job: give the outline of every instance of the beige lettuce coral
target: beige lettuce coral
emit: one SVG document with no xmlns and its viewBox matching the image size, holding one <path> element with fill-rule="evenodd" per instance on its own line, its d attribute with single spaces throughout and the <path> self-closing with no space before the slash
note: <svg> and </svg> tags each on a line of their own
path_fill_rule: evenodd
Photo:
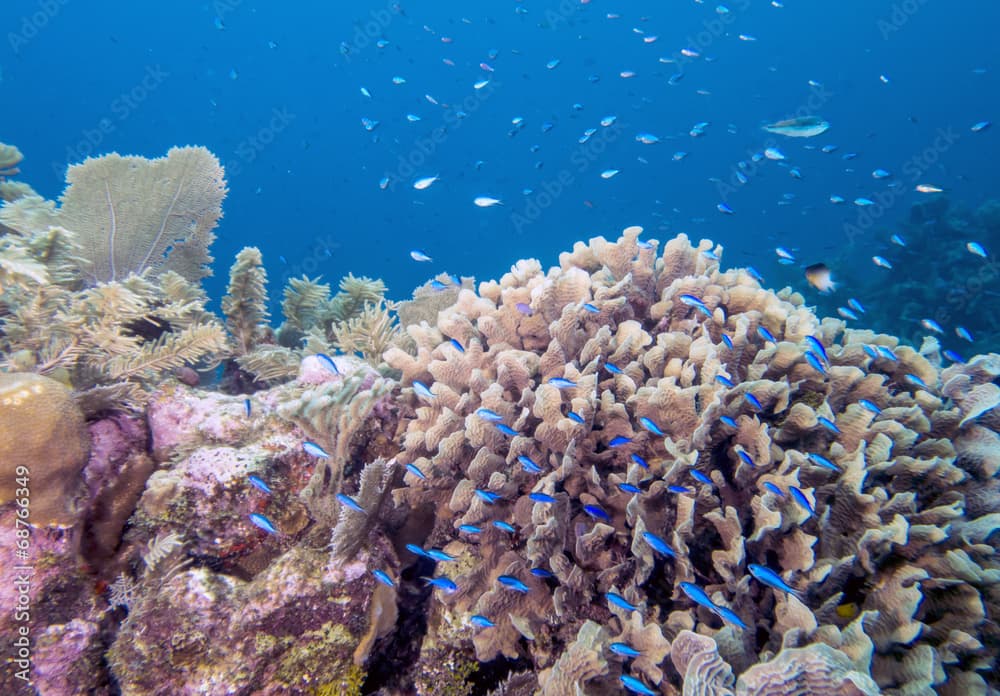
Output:
<svg viewBox="0 0 1000 696">
<path fill-rule="evenodd" d="M 412 393 L 399 462 L 417 465 L 428 476 L 418 491 L 396 490 L 396 502 L 436 507 L 438 515 L 426 543 L 443 546 L 458 538 L 478 562 L 456 575 L 461 597 L 435 600 L 453 612 L 496 611 L 497 628 L 481 631 L 467 649 L 482 657 L 519 654 L 533 661 L 543 689 L 562 688 L 568 650 L 589 618 L 629 641 L 644 642 L 639 626 L 662 624 L 663 644 L 635 666 L 649 682 L 672 680 L 678 688 L 688 664 L 701 663 L 715 686 L 704 693 L 765 693 L 774 678 L 814 693 L 901 693 L 912 668 L 898 661 L 900 652 L 933 654 L 936 667 L 918 677 L 929 685 L 948 679 L 976 684 L 983 665 L 998 655 L 983 634 L 1000 613 L 991 595 L 1000 567 L 997 551 L 1000 505 L 979 490 L 996 471 L 993 381 L 1000 359 L 986 356 L 943 371 L 933 343 L 913 351 L 891 337 L 847 329 L 841 320 L 817 318 L 797 293 L 766 291 L 744 270 L 721 271 L 707 240 L 693 247 L 683 235 L 656 249 L 639 245 L 634 227 L 618 240 L 580 243 L 546 274 L 537 262 L 520 262 L 499 280 L 456 292 L 451 307 L 436 307 L 436 322 L 403 327 L 413 343 L 390 348 L 383 357 L 408 387 L 420 380 L 436 395 L 431 400 Z M 546 586 L 531 581 L 529 597 L 508 596 L 502 605 L 470 598 L 504 597 L 494 578 L 508 572 L 526 581 L 529 568 L 553 573 Z M 744 630 L 689 601 L 679 583 L 693 582 L 752 628 Z M 750 576 L 750 563 L 773 568 L 802 595 L 789 599 Z M 806 362 L 809 335 L 823 343 L 830 363 L 823 373 Z M 655 533 L 674 548 L 676 559 L 653 551 L 641 535 Z M 616 591 L 640 607 L 638 614 L 607 605 L 604 594 Z M 684 629 L 717 647 L 678 648 Z M 870 344 L 892 347 L 898 361 L 870 358 Z M 515 534 L 492 529 L 495 519 L 515 523 Z M 470 538 L 459 525 L 477 525 L 485 531 Z M 661 661 L 669 653 L 679 673 L 666 672 Z M 699 297 L 710 316 L 693 306 L 687 295 Z M 532 492 L 553 496 L 554 504 L 531 499 Z"/>
</svg>

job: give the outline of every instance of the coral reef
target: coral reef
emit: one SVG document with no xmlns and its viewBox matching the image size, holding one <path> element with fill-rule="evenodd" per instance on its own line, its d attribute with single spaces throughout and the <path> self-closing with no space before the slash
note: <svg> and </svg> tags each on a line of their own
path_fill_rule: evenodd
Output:
<svg viewBox="0 0 1000 696">
<path fill-rule="evenodd" d="M 845 664 L 818 645 L 840 650 L 849 633 L 856 663 L 847 678 L 858 692 L 909 692 L 916 678 L 928 689 L 956 683 L 984 691 L 998 648 L 988 637 L 999 607 L 992 598 L 999 570 L 993 521 L 1000 510 L 994 463 L 996 355 L 941 369 L 939 348 L 932 339 L 915 351 L 886 336 L 846 329 L 842 320 L 818 319 L 795 293 L 765 291 L 744 270 L 720 271 L 711 244 L 691 247 L 682 236 L 665 244 L 661 258 L 630 229 L 616 244 L 599 238 L 578 246 L 546 275 L 535 262 L 521 262 L 499 281 L 460 291 L 453 306 L 438 313 L 436 323 L 406 326 L 415 349 L 390 348 L 384 357 L 408 385 L 428 385 L 430 393 L 407 389 L 416 416 L 407 423 L 400 460 L 427 476 L 396 492 L 397 505 L 415 509 L 431 500 L 438 513 L 424 542 L 463 560 L 439 568 L 458 585 L 456 593 L 435 593 L 428 639 L 484 662 L 501 656 L 532 661 L 544 693 L 589 618 L 621 634 L 630 618 L 661 627 L 665 646 L 686 629 L 711 638 L 733 670 L 766 680 L 747 669 L 778 654 L 782 671 L 820 660 L 840 680 Z M 663 664 L 638 665 L 631 668 L 655 686 Z M 488 616 L 497 626 L 470 630 L 462 624 L 473 614 Z M 663 672 L 661 687 L 681 686 L 684 674 Z M 878 344 L 894 350 L 894 361 L 864 349 Z M 594 676 L 582 656 L 578 688 Z M 705 592 L 708 605 L 691 602 L 692 584 Z M 608 601 L 609 593 L 625 598 L 634 611 Z M 525 583 L 524 591 L 510 590 L 510 575 Z M 789 582 L 801 600 L 776 587 Z M 617 661 L 602 676 L 623 674 Z M 645 532 L 671 552 L 658 551 Z"/>
<path fill-rule="evenodd" d="M 228 353 L 228 340 L 220 323 L 204 309 L 208 299 L 195 282 L 205 275 L 208 253 L 225 188 L 218 161 L 204 148 L 175 148 L 163 159 L 123 158 L 112 154 L 71 168 L 60 208 L 36 195 L 24 195 L 0 207 L 0 349 L 5 369 L 41 373 L 73 386 L 88 414 L 123 407 L 140 410 L 149 388 L 166 374 L 192 366 L 209 367 Z M 108 208 L 109 194 L 114 206 L 113 215 Z"/>
<path fill-rule="evenodd" d="M 520 261 L 497 282 L 440 277 L 398 305 L 387 300 L 382 282 L 347 276 L 334 297 L 320 278 L 294 278 L 283 292 L 283 326 L 268 326 L 266 275 L 259 250 L 242 249 L 233 265 L 221 323 L 197 284 L 225 185 L 207 158 L 187 152 L 149 166 L 185 169 L 162 178 L 186 201 L 192 244 L 163 259 L 148 238 L 139 259 L 85 241 L 102 223 L 96 204 L 65 218 L 92 175 L 77 169 L 61 209 L 28 193 L 0 208 L 0 423 L 7 431 L 0 449 L 0 540 L 14 546 L 18 466 L 32 469 L 32 583 L 18 595 L 15 566 L 0 567 L 6 606 L 28 606 L 30 618 L 0 618 L 0 640 L 8 643 L 29 628 L 35 649 L 27 671 L 40 694 L 602 694 L 628 691 L 667 694 L 985 694 L 998 690 L 1000 600 L 1000 354 L 953 361 L 933 336 L 914 343 L 818 317 L 797 292 L 765 290 L 747 270 L 720 268 L 721 247 L 680 236 L 663 244 L 641 241 L 639 227 L 577 245 L 546 272 L 538 261 Z M 113 188 L 123 200 L 149 189 L 145 173 L 131 190 Z M 15 694 L 21 683 L 5 672 L 0 691 Z M 986 206 L 976 219 L 989 227 L 996 211 Z M 163 187 L 147 212 L 162 216 Z M 221 378 L 193 371 L 223 363 Z M 121 157 L 99 166 L 120 177 Z"/>
</svg>

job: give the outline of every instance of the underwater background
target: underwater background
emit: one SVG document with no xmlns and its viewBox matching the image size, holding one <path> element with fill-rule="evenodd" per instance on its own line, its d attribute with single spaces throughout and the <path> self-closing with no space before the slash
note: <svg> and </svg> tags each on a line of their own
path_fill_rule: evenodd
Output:
<svg viewBox="0 0 1000 696">
<path fill-rule="evenodd" d="M 969 128 L 997 113 L 1000 87 L 992 36 L 1000 8 L 984 0 L 952 4 L 928 1 L 848 0 L 835 6 L 743 0 L 720 15 L 714 3 L 492 2 L 473 8 L 450 2 L 299 3 L 291 7 L 233 1 L 197 3 L 52 2 L 51 19 L 0 46 L 0 99 L 16 108 L 4 114 L 4 137 L 31 155 L 25 170 L 38 191 L 51 198 L 61 192 L 66 166 L 109 151 L 155 157 L 177 144 L 203 144 L 223 160 L 230 189 L 214 255 L 226 260 L 245 244 L 262 248 L 272 277 L 362 274 L 384 278 L 392 294 L 405 296 L 431 274 L 407 255 L 417 247 L 435 258 L 432 270 L 494 278 L 520 257 L 533 256 L 548 262 L 574 241 L 636 223 L 660 238 L 683 232 L 724 244 L 728 263 L 754 265 L 773 287 L 805 281 L 799 271 L 778 266 L 774 246 L 794 247 L 799 264 L 826 262 L 837 276 L 854 272 L 846 292 L 871 310 L 865 325 L 909 332 L 919 327 L 877 323 L 894 315 L 884 293 L 912 279 L 934 284 L 923 313 L 932 317 L 950 287 L 927 277 L 926 254 L 949 251 L 945 242 L 911 251 L 892 249 L 888 238 L 926 196 L 912 189 L 924 181 L 945 189 L 952 206 L 974 210 L 991 198 L 998 135 L 993 128 L 974 134 Z M 759 126 L 802 113 L 819 115 L 833 125 L 817 139 L 782 141 L 787 167 L 754 163 L 745 186 L 733 178 L 740 165 L 776 141 Z M 45 11 L 37 2 L 14 0 L 7 7 L 15 37 L 23 32 L 17 21 Z M 595 152 L 577 139 L 607 115 L 618 118 Z M 471 204 L 477 194 L 500 198 L 506 207 L 481 210 Z M 442 180 L 426 192 L 409 186 L 416 177 L 435 174 Z M 974 272 L 977 258 L 958 253 L 947 262 Z M 869 263 L 873 253 L 897 262 L 889 275 Z M 220 297 L 224 276 L 217 272 L 207 285 L 211 297 Z M 574 181 L 540 205 L 565 172 Z M 884 194 L 869 211 L 850 202 Z M 643 146 L 634 137 L 652 132 L 661 142 Z M 702 137 L 690 137 L 692 125 L 708 122 Z M 609 181 L 598 174 L 611 167 L 622 171 Z M 870 176 L 879 167 L 893 174 L 882 181 Z M 730 217 L 716 211 L 722 201 L 736 212 Z M 370 133 L 362 125 L 363 117 L 380 122 Z M 831 205 L 831 193 L 848 201 Z M 514 118 L 525 119 L 512 136 Z"/>
<path fill-rule="evenodd" d="M 706 1 L 586 0 L 120 3 L 97 0 L 7 0 L 0 35 L 0 550 L 0 694 L 244 694 L 508 696 L 583 694 L 997 694 L 1000 647 L 1000 188 L 997 184 L 1000 4 L 983 0 Z"/>
</svg>

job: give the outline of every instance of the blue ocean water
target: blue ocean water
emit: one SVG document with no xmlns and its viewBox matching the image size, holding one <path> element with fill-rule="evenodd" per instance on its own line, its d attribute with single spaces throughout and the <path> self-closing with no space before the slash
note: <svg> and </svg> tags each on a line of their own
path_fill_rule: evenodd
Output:
<svg viewBox="0 0 1000 696">
<path fill-rule="evenodd" d="M 808 293 L 799 265 L 778 266 L 774 247 L 790 248 L 800 263 L 827 262 L 833 270 L 890 284 L 908 278 L 905 256 L 888 276 L 870 262 L 872 254 L 889 254 L 888 237 L 913 204 L 927 198 L 913 186 L 931 183 L 973 208 L 996 194 L 997 129 L 970 129 L 1000 114 L 994 28 L 1000 24 L 1000 5 L 988 1 L 849 0 L 833 3 L 758 0 L 649 2 L 493 0 L 479 3 L 386 1 L 270 3 L 229 0 L 194 3 L 131 3 L 61 0 L 7 0 L 0 54 L 1 139 L 26 153 L 21 176 L 48 197 L 58 197 L 67 165 L 108 151 L 161 157 L 172 145 L 201 144 L 215 152 L 226 165 L 230 191 L 213 250 L 217 267 L 206 287 L 216 302 L 224 292 L 227 268 L 241 246 L 262 248 L 276 298 L 285 278 L 306 273 L 334 283 L 347 272 L 384 278 L 392 298 L 403 298 L 438 271 L 496 279 L 518 258 L 537 257 L 548 267 L 577 240 L 642 224 L 648 237 L 664 239 L 681 232 L 725 245 L 725 266 L 754 264 L 774 287 L 790 283 Z M 800 115 L 818 115 L 832 126 L 815 138 L 784 138 L 763 132 L 763 124 Z M 767 146 L 779 147 L 786 159 L 753 161 Z M 503 200 L 503 205 L 479 208 L 472 201 L 481 194 Z M 441 178 L 425 190 L 413 189 L 413 180 L 434 174 Z M 411 249 L 421 249 L 434 259 L 426 265 L 411 260 Z M 660 142 L 640 144 L 639 133 L 654 134 Z M 876 202 L 864 208 L 851 203 L 860 196 Z M 872 178 L 878 167 L 891 173 L 887 179 Z M 866 305 L 879 303 L 869 284 Z"/>
</svg>

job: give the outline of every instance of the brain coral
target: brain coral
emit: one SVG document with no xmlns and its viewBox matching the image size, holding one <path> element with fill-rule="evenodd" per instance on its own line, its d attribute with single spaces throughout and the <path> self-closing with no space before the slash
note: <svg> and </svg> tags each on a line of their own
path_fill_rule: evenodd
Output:
<svg viewBox="0 0 1000 696">
<path fill-rule="evenodd" d="M 43 376 L 27 373 L 0 374 L 0 505 L 15 499 L 27 499 L 28 521 L 35 525 L 70 525 L 76 521 L 74 496 L 80 483 L 79 473 L 86 462 L 89 448 L 89 438 L 83 414 L 74 402 L 70 390 L 61 383 Z M 27 493 L 17 493 L 18 489 L 26 489 Z"/>
<path fill-rule="evenodd" d="M 413 349 L 392 348 L 384 355 L 409 387 L 419 381 L 430 389 L 403 390 L 413 410 L 397 461 L 418 467 L 393 494 L 399 506 L 436 512 L 425 541 L 459 559 L 436 569 L 456 582 L 456 592 L 435 592 L 423 662 L 464 653 L 484 663 L 498 657 L 529 662 L 544 692 L 573 682 L 582 690 L 620 687 L 619 677 L 634 677 L 664 693 L 701 693 L 677 666 L 696 658 L 665 659 L 682 633 L 709 641 L 714 669 L 742 676 L 738 689 L 752 694 L 774 677 L 762 664 L 790 673 L 818 669 L 840 683 L 831 693 L 875 692 L 871 678 L 884 693 L 984 692 L 1000 684 L 991 667 L 997 661 L 1000 506 L 997 391 L 992 386 L 1000 358 L 994 354 L 944 368 L 934 339 L 915 350 L 888 336 L 847 329 L 840 319 L 818 319 L 796 292 L 765 290 L 746 270 L 720 270 L 721 248 L 677 237 L 658 250 L 630 227 L 617 242 L 580 243 L 546 274 L 537 262 L 520 262 L 499 281 L 463 289 L 433 323 L 406 326 Z M 642 660 L 626 661 L 595 639 L 590 621 L 644 652 Z M 468 622 L 477 613 L 497 625 Z"/>
</svg>

